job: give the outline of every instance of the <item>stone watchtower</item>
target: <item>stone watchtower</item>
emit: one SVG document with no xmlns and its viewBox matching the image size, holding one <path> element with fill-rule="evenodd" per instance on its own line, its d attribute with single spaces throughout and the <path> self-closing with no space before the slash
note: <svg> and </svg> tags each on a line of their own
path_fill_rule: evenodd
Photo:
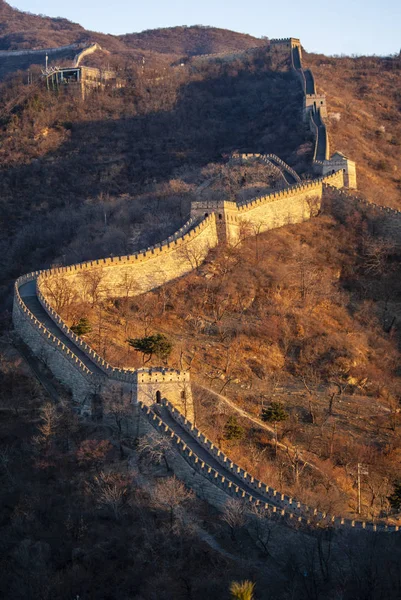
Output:
<svg viewBox="0 0 401 600">
<path fill-rule="evenodd" d="M 356 174 L 356 167 L 355 162 L 351 160 L 342 153 L 337 150 L 328 160 L 322 161 L 315 161 L 315 171 L 319 174 L 325 176 L 340 171 L 344 172 L 344 186 L 353 189 L 357 189 Z"/>
<path fill-rule="evenodd" d="M 292 50 L 294 48 L 298 48 L 300 57 L 300 59 L 302 55 L 301 44 L 300 39 L 289 37 L 291 38 L 273 39 L 270 40 L 270 45 L 274 51 L 274 49 L 284 49 L 288 50 L 288 49 Z"/>
<path fill-rule="evenodd" d="M 191 217 L 199 218 L 203 218 L 213 214 L 215 215 L 217 232 L 219 244 L 227 244 L 229 245 L 237 243 L 240 231 L 239 231 L 241 223 L 238 217 L 238 208 L 236 202 L 223 200 L 213 201 L 204 200 L 202 201 L 193 201 L 191 204 Z"/>
</svg>

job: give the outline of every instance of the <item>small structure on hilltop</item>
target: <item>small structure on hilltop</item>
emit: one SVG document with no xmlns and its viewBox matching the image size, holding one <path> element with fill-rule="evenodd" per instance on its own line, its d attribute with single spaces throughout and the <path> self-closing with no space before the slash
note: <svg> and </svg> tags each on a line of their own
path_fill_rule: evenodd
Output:
<svg viewBox="0 0 401 600">
<path fill-rule="evenodd" d="M 99 44 L 94 43 L 80 49 L 80 51 L 74 57 L 73 66 L 59 67 L 57 66 L 48 68 L 47 60 L 48 58 L 46 53 L 46 68 L 41 72 L 46 79 L 46 84 L 48 89 L 53 90 L 66 89 L 67 85 L 69 90 L 74 91 L 78 90 L 83 98 L 85 98 L 85 92 L 89 90 L 103 88 L 107 85 L 118 88 L 123 86 L 123 80 L 117 76 L 115 70 L 84 66 L 79 66 L 83 58 L 97 51 L 102 49 Z"/>
<path fill-rule="evenodd" d="M 89 90 L 104 88 L 108 85 L 117 88 L 124 86 L 122 80 L 118 78 L 116 72 L 112 70 L 95 68 L 93 67 L 80 66 L 78 67 L 65 67 L 63 68 L 57 67 L 49 69 L 44 74 L 46 81 L 47 88 L 51 90 L 56 90 L 65 89 L 67 85 L 73 87 L 69 89 L 79 90 L 83 98 L 85 97 L 85 92 Z"/>
</svg>

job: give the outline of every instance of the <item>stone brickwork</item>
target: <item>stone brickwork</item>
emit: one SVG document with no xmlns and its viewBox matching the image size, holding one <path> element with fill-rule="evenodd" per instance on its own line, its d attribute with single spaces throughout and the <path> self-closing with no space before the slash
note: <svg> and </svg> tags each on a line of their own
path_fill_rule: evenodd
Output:
<svg viewBox="0 0 401 600">
<path fill-rule="evenodd" d="M 203 261 L 210 249 L 218 244 L 215 214 L 203 219 L 190 219 L 179 231 L 162 243 L 133 255 L 106 259 L 34 273 L 19 278 L 15 285 L 13 319 L 15 329 L 37 357 L 44 361 L 59 380 L 71 390 L 74 399 L 84 412 L 88 412 L 93 394 L 100 394 L 107 391 L 119 390 L 134 402 L 141 401 L 151 406 L 158 397 L 168 397 L 188 418 L 193 419 L 193 403 L 188 373 L 165 368 L 131 370 L 117 368 L 109 364 L 88 345 L 71 331 L 51 305 L 46 295 L 46 284 L 56 283 L 61 276 L 85 296 L 85 275 L 102 277 L 103 295 L 127 296 L 127 288 L 122 286 L 130 276 L 131 297 L 164 284 L 173 279 L 189 272 Z M 20 287 L 30 281 L 36 282 L 36 296 L 47 316 L 73 344 L 70 348 L 49 331 L 29 310 L 19 292 Z M 85 363 L 77 357 L 80 352 L 84 355 Z"/>
<path fill-rule="evenodd" d="M 85 298 L 87 293 L 86 276 L 95 274 L 102 280 L 99 289 L 99 297 L 108 297 L 134 296 L 147 292 L 189 272 L 201 264 L 207 255 L 210 249 L 216 246 L 218 242 L 215 215 L 210 215 L 198 224 L 192 219 L 178 232 L 168 240 L 148 249 L 132 255 L 114 257 L 81 263 L 68 267 L 62 267 L 45 271 L 38 276 L 38 291 L 44 294 L 45 280 L 50 282 L 62 276 L 67 279 L 75 289 Z M 131 282 L 131 289 L 127 291 L 127 279 Z"/>
<path fill-rule="evenodd" d="M 268 194 L 240 204 L 227 201 L 196 201 L 192 203 L 191 212 L 192 217 L 201 217 L 215 212 L 217 216 L 217 224 L 220 240 L 234 246 L 243 235 L 253 235 L 290 224 L 300 223 L 317 214 L 320 208 L 323 192 L 323 182 L 339 189 L 344 186 L 344 171 L 338 171 L 325 177 L 316 179 L 310 182 L 300 183 L 295 184 L 285 189 Z"/>
<path fill-rule="evenodd" d="M 35 355 L 44 362 L 58 380 L 71 390 L 73 396 L 82 407 L 82 412 L 89 414 L 91 397 L 99 386 L 106 381 L 106 375 L 104 379 L 96 375 L 67 347 L 40 322 L 35 317 L 26 306 L 19 293 L 19 285 L 35 278 L 36 273 L 21 278 L 16 282 L 13 306 L 13 319 L 14 329 Z"/>
</svg>

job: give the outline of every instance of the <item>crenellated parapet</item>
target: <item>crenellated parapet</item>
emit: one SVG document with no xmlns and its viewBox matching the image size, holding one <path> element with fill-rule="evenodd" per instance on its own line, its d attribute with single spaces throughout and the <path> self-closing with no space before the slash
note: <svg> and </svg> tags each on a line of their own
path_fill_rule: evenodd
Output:
<svg viewBox="0 0 401 600">
<path fill-rule="evenodd" d="M 204 217 L 214 211 L 216 215 L 217 228 L 220 241 L 234 246 L 243 237 L 257 234 L 286 225 L 304 222 L 319 212 L 323 193 L 323 184 L 330 185 L 341 189 L 344 185 L 344 174 L 342 169 L 311 181 L 299 182 L 282 189 L 242 202 L 224 201 L 197 201 L 192 203 L 191 210 L 192 215 L 199 218 Z M 246 154 L 246 159 L 257 159 L 262 155 L 254 155 Z"/>
<path fill-rule="evenodd" d="M 283 519 L 290 523 L 307 527 L 317 524 L 345 529 L 349 528 L 363 530 L 389 532 L 399 532 L 399 526 L 345 518 L 329 514 L 304 504 L 289 496 L 280 492 L 257 479 L 244 469 L 232 461 L 212 442 L 171 404 L 167 400 L 163 400 L 161 404 L 165 407 L 175 423 L 194 440 L 194 444 L 184 440 L 153 408 L 140 403 L 140 409 L 142 414 L 157 431 L 171 441 L 172 446 L 186 461 L 194 470 L 230 496 L 244 501 L 246 506 L 256 505 L 265 512 L 267 518 L 274 519 Z M 202 458 L 198 455 L 204 450 L 208 458 Z M 194 449 L 198 449 L 199 454 Z"/>
<path fill-rule="evenodd" d="M 294 48 L 298 48 L 300 55 L 302 51 L 300 39 L 291 37 L 289 38 L 274 38 L 269 40 L 269 44 L 273 49 L 277 48 L 278 49 L 288 49 L 292 50 Z"/>
</svg>

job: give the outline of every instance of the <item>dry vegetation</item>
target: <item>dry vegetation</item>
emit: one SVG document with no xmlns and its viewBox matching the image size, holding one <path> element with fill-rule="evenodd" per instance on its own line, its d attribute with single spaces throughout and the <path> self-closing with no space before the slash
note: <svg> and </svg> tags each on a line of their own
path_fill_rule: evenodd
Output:
<svg viewBox="0 0 401 600">
<path fill-rule="evenodd" d="M 173 455 L 171 448 L 151 438 L 141 438 L 135 452 L 108 427 L 82 422 L 70 411 L 68 399 L 60 394 L 58 404 L 53 404 L 29 373 L 18 355 L 10 351 L 3 337 L 0 342 L 0 595 L 3 600 L 94 598 L 98 600 L 117 600 L 132 598 L 144 600 L 228 600 L 232 581 L 252 580 L 255 584 L 255 597 L 259 600 L 303 598 L 313 600 L 319 598 L 353 600 L 399 598 L 401 591 L 399 579 L 400 548 L 397 535 L 365 535 L 361 532 L 337 535 L 333 531 L 317 528 L 307 532 L 294 530 L 277 521 L 268 519 L 259 511 L 246 515 L 242 504 L 230 499 L 220 514 L 200 500 L 171 474 L 170 465 Z M 376 566 L 373 592 L 370 574 L 372 564 Z"/>
<path fill-rule="evenodd" d="M 149 245 L 172 234 L 188 215 L 190 198 L 184 187 L 177 190 L 169 179 L 180 180 L 182 172 L 221 159 L 221 154 L 239 148 L 252 151 L 255 143 L 288 159 L 294 156 L 304 167 L 307 156 L 302 145 L 307 135 L 297 116 L 300 96 L 296 81 L 283 68 L 282 62 L 274 63 L 269 55 L 263 52 L 252 59 L 225 64 L 202 64 L 194 71 L 173 69 L 162 79 L 134 77 L 122 90 L 105 89 L 84 101 L 73 94 L 51 94 L 41 87 L 30 89 L 19 76 L 1 86 L 0 105 L 1 125 L 0 212 L 1 282 L 4 292 L 10 289 L 11 280 L 23 272 L 47 266 L 55 259 L 68 264 L 112 254 L 124 254 L 132 250 L 131 239 L 137 237 L 137 248 Z"/>
<path fill-rule="evenodd" d="M 336 223 L 330 216 L 321 216 L 311 222 L 257 236 L 235 249 L 220 249 L 196 272 L 149 294 L 134 299 L 122 298 L 101 303 L 76 304 L 73 292 L 61 312 L 70 324 L 85 315 L 94 327 L 86 340 L 112 363 L 121 366 L 140 367 L 143 359 L 126 344 L 127 337 L 139 337 L 157 332 L 165 334 L 175 343 L 169 366 L 190 369 L 193 381 L 197 382 L 197 417 L 201 427 L 235 459 L 256 475 L 270 483 L 316 505 L 338 512 L 355 514 L 355 470 L 358 462 L 369 463 L 370 475 L 364 486 L 363 513 L 371 518 L 385 515 L 389 508 L 387 498 L 399 476 L 398 464 L 401 445 L 399 406 L 400 384 L 398 334 L 388 307 L 388 298 L 400 297 L 398 256 L 390 246 L 369 237 L 363 222 L 356 215 L 345 224 Z M 259 423 L 237 416 L 247 433 L 242 441 L 234 445 L 224 441 L 224 427 L 233 409 L 211 391 L 227 397 L 252 417 L 259 417 L 263 406 L 274 400 L 283 402 L 291 417 L 281 426 L 280 436 L 283 446 L 276 459 L 271 442 L 273 428 L 263 429 Z M 320 470 L 304 469 L 299 454 L 313 462 Z"/>
<path fill-rule="evenodd" d="M 401 57 L 327 57 L 320 55 L 305 54 L 304 64 L 312 69 L 319 91 L 327 94 L 329 116 L 328 120 L 331 149 L 341 151 L 357 163 L 358 188 L 365 192 L 371 201 L 401 210 L 401 166 L 400 159 L 401 137 L 401 93 L 400 89 Z"/>
</svg>

